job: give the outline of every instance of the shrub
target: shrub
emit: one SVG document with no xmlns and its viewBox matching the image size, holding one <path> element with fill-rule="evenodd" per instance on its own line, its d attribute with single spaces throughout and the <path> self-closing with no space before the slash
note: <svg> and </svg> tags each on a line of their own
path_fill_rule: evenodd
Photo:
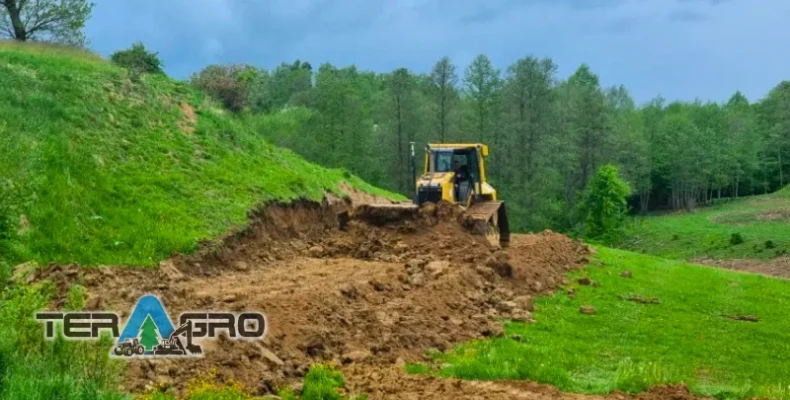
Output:
<svg viewBox="0 0 790 400">
<path fill-rule="evenodd" d="M 250 100 L 254 88 L 260 85 L 264 75 L 256 67 L 241 65 L 210 65 L 190 78 L 190 83 L 210 96 L 222 102 L 225 107 L 234 112 L 241 112 L 250 105 Z"/>
<path fill-rule="evenodd" d="M 732 245 L 736 245 L 744 243 L 744 239 L 740 233 L 736 232 L 731 234 L 730 243 Z"/>
<path fill-rule="evenodd" d="M 141 42 L 135 42 L 130 49 L 118 51 L 111 55 L 111 61 L 115 64 L 128 69 L 133 76 L 138 76 L 144 73 L 163 73 L 163 64 L 158 57 L 158 53 L 149 52 Z"/>
<path fill-rule="evenodd" d="M 627 211 L 627 202 L 626 198 L 630 192 L 628 184 L 619 178 L 617 168 L 611 165 L 605 165 L 598 169 L 588 184 L 581 207 L 581 212 L 584 217 L 585 225 L 584 229 L 587 237 L 597 239 L 612 240 L 622 233 L 623 220 Z"/>
</svg>

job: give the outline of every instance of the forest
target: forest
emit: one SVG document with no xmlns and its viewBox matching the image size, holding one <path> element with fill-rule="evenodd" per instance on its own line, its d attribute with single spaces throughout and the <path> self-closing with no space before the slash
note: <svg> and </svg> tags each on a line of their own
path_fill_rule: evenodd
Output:
<svg viewBox="0 0 790 400">
<path fill-rule="evenodd" d="M 422 171 L 420 152 L 426 142 L 480 142 L 489 144 L 488 177 L 507 204 L 517 230 L 555 229 L 569 231 L 579 223 L 578 207 L 589 179 L 598 167 L 609 163 L 618 167 L 620 176 L 630 184 L 630 213 L 669 209 L 690 209 L 725 199 L 770 192 L 784 186 L 790 158 L 790 82 L 781 82 L 759 101 L 751 102 L 737 90 L 725 103 L 670 101 L 658 96 L 645 104 L 636 104 L 624 86 L 602 87 L 598 77 L 588 65 L 582 65 L 568 78 L 558 76 L 556 63 L 548 58 L 525 57 L 500 70 L 484 55 L 477 55 L 469 65 L 460 68 L 447 57 L 441 58 L 426 75 L 401 68 L 385 74 L 322 63 L 316 70 L 307 62 L 282 63 L 271 71 L 249 65 L 212 65 L 193 75 L 189 82 L 223 103 L 230 110 L 255 123 L 257 115 L 281 112 L 292 129 L 261 124 L 258 130 L 270 140 L 324 166 L 345 168 L 376 186 L 412 195 L 409 142 L 416 142 L 418 171 Z"/>
</svg>

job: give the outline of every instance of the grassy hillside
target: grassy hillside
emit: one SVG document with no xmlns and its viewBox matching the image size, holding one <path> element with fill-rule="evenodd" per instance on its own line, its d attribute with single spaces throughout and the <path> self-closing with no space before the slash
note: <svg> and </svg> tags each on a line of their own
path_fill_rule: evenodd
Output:
<svg viewBox="0 0 790 400">
<path fill-rule="evenodd" d="M 621 246 L 627 249 L 674 259 L 691 259 L 703 257 L 722 259 L 750 258 L 757 259 L 767 259 L 782 255 L 790 250 L 790 188 L 767 195 L 750 197 L 692 211 L 667 215 L 642 217 L 635 220 L 630 228 L 629 237 Z"/>
<path fill-rule="evenodd" d="M 590 393 L 606 393 L 615 389 L 638 393 L 655 384 L 685 382 L 696 392 L 724 398 L 748 398 L 752 396 L 790 400 L 790 345 L 782 332 L 790 332 L 790 282 L 766 277 L 692 265 L 624 251 L 600 248 L 594 262 L 584 270 L 571 274 L 575 295 L 560 292 L 536 301 L 535 324 L 506 324 L 507 338 L 473 342 L 439 357 L 439 363 L 446 366 L 439 374 L 472 379 L 529 379 L 553 384 L 563 390 Z M 751 315 L 759 317 L 759 323 L 730 319 L 728 315 Z M 586 275 L 600 285 L 580 286 L 575 280 Z M 582 305 L 594 306 L 596 314 L 587 316 L 579 311 Z M 658 303 L 629 301 L 638 297 L 645 300 L 657 299 Z M 621 272 L 631 271 L 632 278 L 621 277 Z"/>
<path fill-rule="evenodd" d="M 126 71 L 90 54 L 64 49 L 4 43 L 0 44 L 0 155 L 0 241 L 0 259 L 12 263 L 33 259 L 41 262 L 151 265 L 175 252 L 190 251 L 199 240 L 211 238 L 246 222 L 246 212 L 255 205 L 272 199 L 320 198 L 326 190 L 336 190 L 338 182 L 347 181 L 366 191 L 376 190 L 342 170 L 328 170 L 305 161 L 289 151 L 268 145 L 249 125 L 228 115 L 187 86 L 163 76 L 148 75 L 132 81 Z M 256 128 L 298 129 L 303 113 L 283 113 L 256 120 Z"/>
</svg>

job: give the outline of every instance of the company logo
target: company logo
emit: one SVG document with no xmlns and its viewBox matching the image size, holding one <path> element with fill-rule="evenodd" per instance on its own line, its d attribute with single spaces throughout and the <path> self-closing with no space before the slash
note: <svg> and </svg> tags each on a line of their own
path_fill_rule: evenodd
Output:
<svg viewBox="0 0 790 400">
<path fill-rule="evenodd" d="M 45 324 L 45 338 L 52 339 L 56 336 L 55 327 L 62 325 L 61 332 L 64 338 L 71 340 L 85 340 L 98 339 L 103 331 L 109 331 L 117 340 L 111 352 L 112 357 L 201 357 L 204 349 L 196 342 L 203 339 L 215 339 L 224 334 L 229 340 L 244 339 L 258 340 L 263 338 L 267 329 L 267 322 L 264 314 L 257 312 L 237 312 L 193 311 L 181 313 L 178 319 L 178 324 L 173 324 L 159 297 L 148 294 L 141 297 L 134 307 L 122 330 L 120 330 L 120 315 L 113 312 L 38 312 L 35 318 Z"/>
</svg>

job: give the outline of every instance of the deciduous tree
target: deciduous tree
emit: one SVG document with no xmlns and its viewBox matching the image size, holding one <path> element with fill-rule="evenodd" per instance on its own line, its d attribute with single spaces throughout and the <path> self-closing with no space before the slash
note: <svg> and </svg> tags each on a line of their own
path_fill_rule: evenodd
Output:
<svg viewBox="0 0 790 400">
<path fill-rule="evenodd" d="M 36 40 L 43 40 L 69 44 L 73 45 L 84 46 L 86 41 L 83 31 L 86 22 L 90 17 L 95 3 L 85 0 L 0 0 L 0 34 L 19 41 Z"/>
</svg>

